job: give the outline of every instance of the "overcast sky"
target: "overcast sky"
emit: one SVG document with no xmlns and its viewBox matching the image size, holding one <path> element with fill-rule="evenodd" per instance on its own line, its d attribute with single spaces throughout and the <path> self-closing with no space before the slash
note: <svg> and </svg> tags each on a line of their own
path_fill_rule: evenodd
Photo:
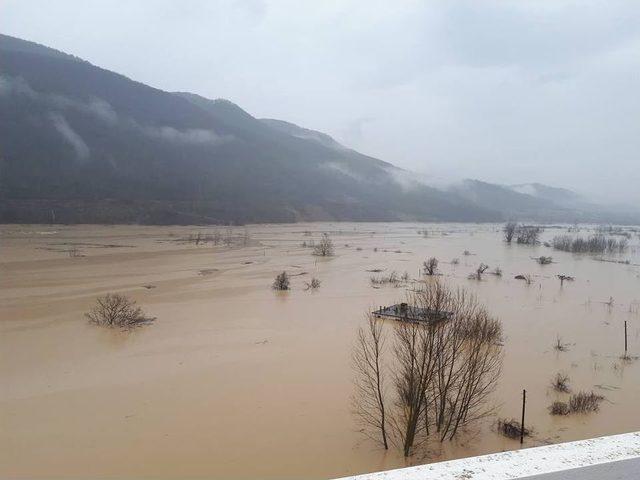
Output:
<svg viewBox="0 0 640 480">
<path fill-rule="evenodd" d="M 632 0 L 449 1 L 187 0 L 100 0 L 0 0 L 0 31 L 62 50 L 150 85 L 167 90 L 191 91 L 211 98 L 228 98 L 258 117 L 280 118 L 330 134 L 346 145 L 435 179 L 475 178 L 500 183 L 541 182 L 591 193 L 614 200 L 640 201 L 640 2 Z"/>
</svg>

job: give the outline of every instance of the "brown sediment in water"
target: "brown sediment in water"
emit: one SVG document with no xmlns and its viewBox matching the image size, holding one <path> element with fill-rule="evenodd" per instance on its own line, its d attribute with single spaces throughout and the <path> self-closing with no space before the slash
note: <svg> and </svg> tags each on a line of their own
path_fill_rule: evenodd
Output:
<svg viewBox="0 0 640 480">
<path fill-rule="evenodd" d="M 353 375 L 350 358 L 355 333 L 366 311 L 403 300 L 404 287 L 371 288 L 369 270 L 407 272 L 415 280 L 425 258 L 437 257 L 443 280 L 471 289 L 505 327 L 504 367 L 496 398 L 499 418 L 519 418 L 522 388 L 527 388 L 527 424 L 535 429 L 526 446 L 639 430 L 640 362 L 622 361 L 624 321 L 628 321 L 630 355 L 640 354 L 640 268 L 637 236 L 624 257 L 632 265 L 604 262 L 539 246 L 505 245 L 495 224 L 314 224 L 250 226 L 251 243 L 232 246 L 175 242 L 195 232 L 212 233 L 209 227 L 67 226 L 0 226 L 0 476 L 87 478 L 104 476 L 170 478 L 192 477 L 231 478 L 325 478 L 403 466 L 407 463 L 394 451 L 385 453 L 358 433 L 349 409 Z M 83 315 L 98 296 L 109 292 L 126 293 L 157 321 L 128 333 L 89 325 Z M 433 461 L 517 448 L 519 444 L 498 434 L 489 418 L 477 431 L 416 456 L 412 462 Z M 568 394 L 554 392 L 550 385 L 559 370 L 570 376 L 571 389 L 597 392 L 607 397 L 597 414 L 550 416 L 548 406 L 555 400 L 568 401 Z M 329 231 L 337 248 L 335 258 L 318 258 L 300 244 L 319 237 Z M 283 270 L 308 272 L 307 276 L 291 276 L 291 292 L 273 292 L 272 279 Z M 482 282 L 466 278 L 481 262 L 502 268 L 504 276 L 484 275 Z M 84 256 L 70 257 L 59 245 L 75 244 Z M 539 266 L 530 257 L 552 255 L 555 263 Z M 313 293 L 304 289 L 312 275 L 323 282 Z M 560 353 L 552 346 L 558 336 L 571 346 Z M 517 274 L 531 274 L 534 281 L 529 285 L 514 279 Z M 561 287 L 557 273 L 576 277 Z M 542 239 L 552 238 L 559 230 L 547 230 Z M 426 228 L 431 233 L 426 239 L 417 231 Z"/>
</svg>

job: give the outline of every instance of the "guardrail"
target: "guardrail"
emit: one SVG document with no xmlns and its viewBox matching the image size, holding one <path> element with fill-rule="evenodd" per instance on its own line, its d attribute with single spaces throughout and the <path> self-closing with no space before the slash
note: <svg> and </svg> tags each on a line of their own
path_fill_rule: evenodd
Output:
<svg viewBox="0 0 640 480">
<path fill-rule="evenodd" d="M 341 480 L 511 480 L 532 477 L 538 480 L 640 480 L 640 431 L 623 434 L 498 453 L 381 472 L 347 477 Z"/>
</svg>

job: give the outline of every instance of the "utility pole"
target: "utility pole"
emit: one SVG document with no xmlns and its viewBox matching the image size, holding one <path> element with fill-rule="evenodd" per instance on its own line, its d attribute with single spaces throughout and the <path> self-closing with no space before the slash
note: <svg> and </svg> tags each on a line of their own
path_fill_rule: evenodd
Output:
<svg viewBox="0 0 640 480">
<path fill-rule="evenodd" d="M 525 420 L 526 395 L 526 390 L 523 389 L 522 398 L 522 415 L 521 419 L 520 440 L 520 444 L 523 444 L 524 438 L 524 432 L 525 428 L 524 424 Z"/>
</svg>

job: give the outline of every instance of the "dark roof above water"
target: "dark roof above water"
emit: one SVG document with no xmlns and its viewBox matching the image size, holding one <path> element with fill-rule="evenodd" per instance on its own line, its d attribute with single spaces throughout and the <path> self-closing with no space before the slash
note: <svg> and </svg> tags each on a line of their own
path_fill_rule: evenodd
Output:
<svg viewBox="0 0 640 480">
<path fill-rule="evenodd" d="M 398 320 L 417 322 L 431 323 L 449 319 L 453 314 L 452 312 L 444 311 L 437 311 L 421 307 L 409 305 L 404 303 L 381 307 L 373 312 L 375 316 L 392 318 Z"/>
</svg>

